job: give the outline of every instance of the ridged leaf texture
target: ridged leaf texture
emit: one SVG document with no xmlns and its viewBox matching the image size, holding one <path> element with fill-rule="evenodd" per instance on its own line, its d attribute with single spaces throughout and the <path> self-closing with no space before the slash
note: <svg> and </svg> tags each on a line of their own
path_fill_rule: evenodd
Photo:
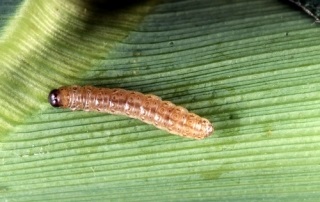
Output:
<svg viewBox="0 0 320 202">
<path fill-rule="evenodd" d="M 57 1 L 53 0 L 0 0 L 0 201 L 232 201 L 314 201 L 320 197 L 320 146 L 320 56 L 319 25 L 314 23 L 312 18 L 288 5 L 286 1 L 244 0 L 225 1 L 219 0 L 118 1 L 78 0 Z M 52 108 L 46 100 L 50 89 L 73 84 L 120 88 L 154 94 L 183 107 L 210 120 L 215 128 L 214 136 L 198 141 L 179 137 L 127 117 L 99 113 L 75 112 L 65 109 Z"/>
</svg>

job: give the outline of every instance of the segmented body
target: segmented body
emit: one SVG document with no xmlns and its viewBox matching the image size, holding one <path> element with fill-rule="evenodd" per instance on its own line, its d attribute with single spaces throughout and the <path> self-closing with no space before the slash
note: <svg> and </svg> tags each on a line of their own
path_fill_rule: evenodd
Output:
<svg viewBox="0 0 320 202">
<path fill-rule="evenodd" d="M 212 125 L 208 120 L 188 111 L 188 110 L 182 107 L 174 105 L 172 102 L 162 100 L 157 96 L 149 94 L 146 95 L 141 93 L 117 88 L 113 89 L 105 88 L 99 88 L 91 86 L 65 86 L 51 91 L 49 95 L 49 102 L 55 107 L 69 108 L 73 110 L 96 111 L 124 115 L 141 120 L 142 121 L 174 134 L 186 137 L 198 139 L 202 139 L 210 135 L 213 131 Z"/>
</svg>

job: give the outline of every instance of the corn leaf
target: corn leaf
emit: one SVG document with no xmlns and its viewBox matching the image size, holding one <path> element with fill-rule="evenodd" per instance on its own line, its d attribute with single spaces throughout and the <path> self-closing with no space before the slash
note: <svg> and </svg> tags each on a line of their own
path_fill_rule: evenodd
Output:
<svg viewBox="0 0 320 202">
<path fill-rule="evenodd" d="M 259 201 L 288 201 L 317 200 L 320 196 L 319 154 L 320 132 L 320 56 L 319 26 L 306 15 L 293 9 L 284 2 L 261 0 L 246 1 L 242 0 L 229 1 L 215 0 L 124 1 L 74 0 L 61 1 L 49 0 L 0 0 L 0 201 L 193 201 L 197 200 L 212 201 Z M 71 111 L 51 107 L 47 100 L 49 91 L 60 86 L 73 84 L 123 88 L 158 95 L 210 120 L 216 129 L 211 137 L 199 141 L 175 136 L 128 117 L 92 112 Z"/>
</svg>

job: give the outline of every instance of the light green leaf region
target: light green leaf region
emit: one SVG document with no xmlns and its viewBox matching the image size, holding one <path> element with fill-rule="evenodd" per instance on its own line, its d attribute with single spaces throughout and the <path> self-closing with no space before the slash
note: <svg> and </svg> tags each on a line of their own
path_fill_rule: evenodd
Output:
<svg viewBox="0 0 320 202">
<path fill-rule="evenodd" d="M 320 56 L 320 27 L 307 16 L 278 1 L 256 0 L 250 1 L 239 0 L 231 1 L 192 0 L 146 1 L 117 1 L 79 0 L 58 1 L 54 0 L 1 0 L 0 8 L 0 201 L 193 201 L 197 200 L 212 201 L 274 201 L 286 200 L 290 201 L 317 200 L 320 196 L 320 115 Z M 208 119 L 214 124 L 215 132 L 211 137 L 198 141 L 171 135 L 152 126 L 123 116 L 73 111 L 52 108 L 46 100 L 50 89 L 73 84 L 118 87 L 157 95 L 184 107 Z"/>
</svg>

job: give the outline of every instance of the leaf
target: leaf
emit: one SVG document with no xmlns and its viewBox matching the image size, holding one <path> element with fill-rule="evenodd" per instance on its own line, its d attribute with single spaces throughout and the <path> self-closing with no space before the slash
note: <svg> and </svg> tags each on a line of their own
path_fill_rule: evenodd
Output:
<svg viewBox="0 0 320 202">
<path fill-rule="evenodd" d="M 290 201 L 315 200 L 319 197 L 319 165 L 320 82 L 318 26 L 305 15 L 297 13 L 285 4 L 275 1 L 222 1 L 198 0 L 121 2 L 73 0 L 61 2 L 52 0 L 4 1 L 0 2 L 0 64 L 2 69 L 0 76 L 0 200 L 7 201 L 102 201 L 110 200 L 133 201 L 181 201 L 208 200 L 212 201 L 231 200 L 243 201 L 254 200 L 286 200 Z M 47 101 L 48 92 L 53 88 L 73 84 L 118 87 L 157 95 L 184 107 L 212 121 L 215 127 L 215 135 L 200 141 L 181 138 L 127 117 L 96 113 L 74 112 L 50 107 Z"/>
<path fill-rule="evenodd" d="M 291 2 L 301 9 L 306 13 L 315 19 L 315 22 L 318 23 L 320 22 L 319 18 L 318 18 L 320 14 L 320 8 L 319 10 L 320 1 L 318 0 L 301 0 L 303 1 L 297 0 L 288 0 Z"/>
</svg>

